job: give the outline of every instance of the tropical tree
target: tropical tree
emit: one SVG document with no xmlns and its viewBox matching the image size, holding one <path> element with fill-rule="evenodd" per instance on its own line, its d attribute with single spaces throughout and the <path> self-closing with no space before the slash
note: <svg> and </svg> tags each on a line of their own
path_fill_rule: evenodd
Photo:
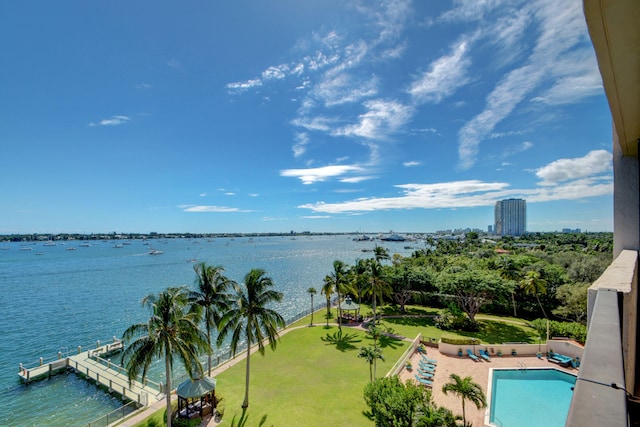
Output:
<svg viewBox="0 0 640 427">
<path fill-rule="evenodd" d="M 376 322 L 377 312 L 376 313 L 377 305 L 377 298 L 382 299 L 384 295 L 389 295 L 392 290 L 390 285 L 388 284 L 383 275 L 383 268 L 379 261 L 372 259 L 368 262 L 369 270 L 369 279 L 367 286 L 364 290 L 364 293 L 372 296 L 373 300 L 373 305 L 372 303 L 374 322 Z"/>
<path fill-rule="evenodd" d="M 203 370 L 198 358 L 199 354 L 207 350 L 207 340 L 205 335 L 199 327 L 200 317 L 198 311 L 190 310 L 189 293 L 185 287 L 173 287 L 161 292 L 157 295 L 151 294 L 142 299 L 142 305 L 148 307 L 152 313 L 147 323 L 134 324 L 127 328 L 123 334 L 123 340 L 127 341 L 136 338 L 126 348 L 122 356 L 122 361 L 131 382 L 141 373 L 143 381 L 145 379 L 150 365 L 154 359 L 165 357 L 165 386 L 167 426 L 171 427 L 172 412 L 171 399 L 171 373 L 175 357 L 181 361 L 188 375 L 192 379 L 201 375 Z"/>
<path fill-rule="evenodd" d="M 501 277 L 512 282 L 516 283 L 521 279 L 520 269 L 514 261 L 512 257 L 501 257 L 498 267 Z M 515 297 L 515 285 L 510 293 L 511 295 L 513 309 L 513 313 L 514 317 L 517 317 Z"/>
<path fill-rule="evenodd" d="M 367 267 L 367 260 L 360 259 L 356 259 L 354 266 L 352 266 L 350 271 L 352 279 L 352 288 L 357 291 L 358 297 L 358 303 L 361 304 L 362 302 L 362 296 L 364 284 L 366 280 Z"/>
<path fill-rule="evenodd" d="M 462 399 L 463 425 L 467 427 L 465 409 L 465 401 L 468 400 L 475 404 L 478 409 L 485 408 L 486 406 L 486 398 L 481 386 L 474 382 L 472 377 L 469 376 L 462 378 L 456 374 L 451 374 L 450 377 L 451 381 L 443 385 L 442 391 L 447 395 L 449 391 Z"/>
<path fill-rule="evenodd" d="M 358 357 L 363 358 L 369 363 L 370 373 L 370 382 L 373 382 L 374 377 L 373 366 L 378 358 L 383 361 L 385 360 L 380 349 L 380 348 L 369 346 L 362 346 L 359 351 Z"/>
<path fill-rule="evenodd" d="M 311 315 L 310 326 L 313 326 L 313 319 L 314 309 L 313 298 L 314 296 L 317 292 L 315 288 L 313 287 L 311 287 L 306 291 L 310 294 L 311 298 Z"/>
<path fill-rule="evenodd" d="M 244 276 L 244 285 L 234 284 L 234 294 L 232 298 L 233 305 L 224 315 L 220 321 L 219 325 L 218 346 L 222 343 L 228 334 L 231 333 L 231 349 L 234 357 L 243 338 L 246 343 L 246 366 L 245 395 L 242 408 L 246 409 L 249 405 L 250 354 L 252 345 L 257 343 L 260 354 L 264 355 L 265 351 L 264 345 L 267 340 L 271 348 L 275 350 L 278 337 L 278 328 L 285 327 L 285 322 L 282 316 L 276 311 L 268 307 L 271 303 L 282 301 L 283 294 L 272 289 L 274 284 L 271 278 L 267 276 L 265 271 L 261 269 L 253 269 Z"/>
<path fill-rule="evenodd" d="M 373 339 L 374 343 L 374 349 L 379 350 L 378 345 L 378 341 L 383 334 L 387 331 L 387 328 L 382 325 L 377 325 L 373 322 L 368 324 L 367 329 L 367 335 Z M 376 372 L 377 367 L 376 358 L 373 361 L 373 372 L 375 378 Z"/>
<path fill-rule="evenodd" d="M 520 283 L 524 291 L 528 295 L 534 295 L 538 303 L 545 318 L 549 318 L 548 317 L 540 300 L 539 295 L 546 293 L 546 280 L 542 279 L 539 272 L 534 270 L 530 270 L 524 276 Z"/>
<path fill-rule="evenodd" d="M 327 328 L 328 326 L 328 322 L 331 315 L 330 308 L 331 300 L 331 296 L 334 290 L 333 282 L 330 276 L 325 276 L 322 289 L 321 288 L 321 293 L 325 295 L 326 299 L 326 308 L 327 312 L 326 314 Z"/>
<path fill-rule="evenodd" d="M 194 270 L 196 274 L 196 278 L 195 282 L 197 290 L 190 293 L 190 299 L 194 307 L 204 310 L 204 318 L 207 341 L 209 347 L 208 356 L 208 375 L 211 376 L 212 362 L 212 340 L 211 342 L 212 331 L 215 331 L 223 313 L 228 309 L 229 303 L 228 304 L 229 297 L 228 290 L 231 283 L 231 280 L 224 276 L 224 269 L 220 266 L 210 266 L 203 262 L 195 265 Z"/>
<path fill-rule="evenodd" d="M 333 289 L 337 292 L 338 296 L 338 326 L 341 330 L 341 311 L 340 307 L 341 299 L 341 294 L 349 291 L 350 289 L 347 273 L 346 266 L 344 262 L 336 259 L 333 263 L 334 270 L 327 278 L 331 281 Z"/>
<path fill-rule="evenodd" d="M 462 266 L 456 265 L 439 274 L 437 281 L 437 285 L 441 293 L 455 300 L 462 311 L 466 313 L 471 323 L 475 325 L 475 316 L 480 310 L 482 306 L 506 293 L 510 291 L 510 286 L 508 282 L 503 280 L 495 271 L 486 269 L 476 263 L 470 263 Z"/>
<path fill-rule="evenodd" d="M 383 247 L 376 245 L 375 244 L 374 251 L 374 259 L 379 263 L 380 263 L 384 260 L 388 260 L 391 258 L 390 257 L 387 250 Z"/>
<path fill-rule="evenodd" d="M 400 380 L 398 376 L 391 376 L 376 379 L 365 386 L 364 393 L 364 400 L 371 410 L 371 415 L 373 416 L 376 427 L 411 427 L 418 407 L 423 404 L 423 389 L 411 381 L 404 383 Z"/>
</svg>

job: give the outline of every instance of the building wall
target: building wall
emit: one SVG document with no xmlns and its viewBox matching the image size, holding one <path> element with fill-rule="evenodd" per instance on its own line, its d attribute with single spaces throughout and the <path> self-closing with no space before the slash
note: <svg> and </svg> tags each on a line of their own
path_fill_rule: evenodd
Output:
<svg viewBox="0 0 640 427">
<path fill-rule="evenodd" d="M 494 213 L 495 229 L 495 233 L 502 236 L 519 236 L 526 233 L 526 201 L 523 199 L 508 199 L 496 202 Z"/>
</svg>

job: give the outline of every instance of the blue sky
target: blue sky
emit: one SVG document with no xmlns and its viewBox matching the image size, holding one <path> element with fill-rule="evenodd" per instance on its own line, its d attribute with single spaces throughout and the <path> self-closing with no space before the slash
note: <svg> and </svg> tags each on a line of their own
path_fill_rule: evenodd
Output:
<svg viewBox="0 0 640 427">
<path fill-rule="evenodd" d="M 612 231 L 612 201 L 611 120 L 579 0 L 477 0 L 427 1 L 256 0 L 171 2 L 167 1 L 41 1 L 0 3 L 0 43 L 3 58 L 0 70 L 0 139 L 2 147 L 0 233 L 37 232 L 154 232 L 427 231 L 467 227 L 485 229 L 492 222 L 495 201 L 514 197 L 527 199 L 529 231 L 550 231 L 573 227 L 591 231 Z"/>
</svg>

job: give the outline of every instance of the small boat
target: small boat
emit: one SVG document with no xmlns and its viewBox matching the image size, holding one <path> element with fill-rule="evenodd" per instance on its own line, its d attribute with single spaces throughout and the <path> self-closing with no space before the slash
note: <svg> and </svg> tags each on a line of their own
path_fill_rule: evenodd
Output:
<svg viewBox="0 0 640 427">
<path fill-rule="evenodd" d="M 73 251 L 78 250 L 74 247 L 69 247 L 65 249 L 68 251 Z"/>
<path fill-rule="evenodd" d="M 30 251 L 34 249 L 30 247 L 23 247 L 19 249 L 25 251 Z"/>
<path fill-rule="evenodd" d="M 159 255 L 164 253 L 163 251 L 157 250 L 152 250 L 147 254 L 152 255 Z"/>
<path fill-rule="evenodd" d="M 78 246 L 82 247 L 88 247 L 92 246 L 88 243 L 83 243 Z"/>
<path fill-rule="evenodd" d="M 123 245 L 121 244 L 117 244 L 112 247 L 116 248 L 123 248 Z"/>
</svg>

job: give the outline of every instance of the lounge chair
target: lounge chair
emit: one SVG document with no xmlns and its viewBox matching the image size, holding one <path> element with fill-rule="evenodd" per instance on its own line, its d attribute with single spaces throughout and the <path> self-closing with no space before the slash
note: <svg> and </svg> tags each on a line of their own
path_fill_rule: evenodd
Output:
<svg viewBox="0 0 640 427">
<path fill-rule="evenodd" d="M 422 370 L 420 367 L 417 371 L 420 376 L 428 378 L 433 378 L 435 374 L 435 372 L 431 371 L 432 372 Z"/>
<path fill-rule="evenodd" d="M 571 357 L 556 353 L 550 351 L 548 357 L 547 355 L 547 360 L 551 362 L 559 364 L 560 366 L 567 367 L 572 364 L 573 360 Z"/>
<path fill-rule="evenodd" d="M 419 377 L 421 376 L 415 375 L 416 380 L 420 383 L 427 386 L 432 386 L 433 382 L 424 378 Z"/>
<path fill-rule="evenodd" d="M 477 361 L 479 360 L 477 356 L 474 354 L 473 354 L 471 350 L 467 349 L 466 352 L 469 357 L 475 361 Z"/>
<path fill-rule="evenodd" d="M 434 365 L 437 364 L 437 360 L 431 359 L 426 357 L 422 355 L 421 356 L 421 360 Z"/>
<path fill-rule="evenodd" d="M 480 349 L 479 351 L 480 355 L 484 360 L 488 361 L 492 360 L 491 359 L 487 351 L 485 350 Z"/>
<path fill-rule="evenodd" d="M 424 363 L 420 362 L 422 363 L 419 363 L 419 367 L 424 370 L 432 372 L 433 370 L 434 372 L 436 368 L 435 366 Z"/>
</svg>

